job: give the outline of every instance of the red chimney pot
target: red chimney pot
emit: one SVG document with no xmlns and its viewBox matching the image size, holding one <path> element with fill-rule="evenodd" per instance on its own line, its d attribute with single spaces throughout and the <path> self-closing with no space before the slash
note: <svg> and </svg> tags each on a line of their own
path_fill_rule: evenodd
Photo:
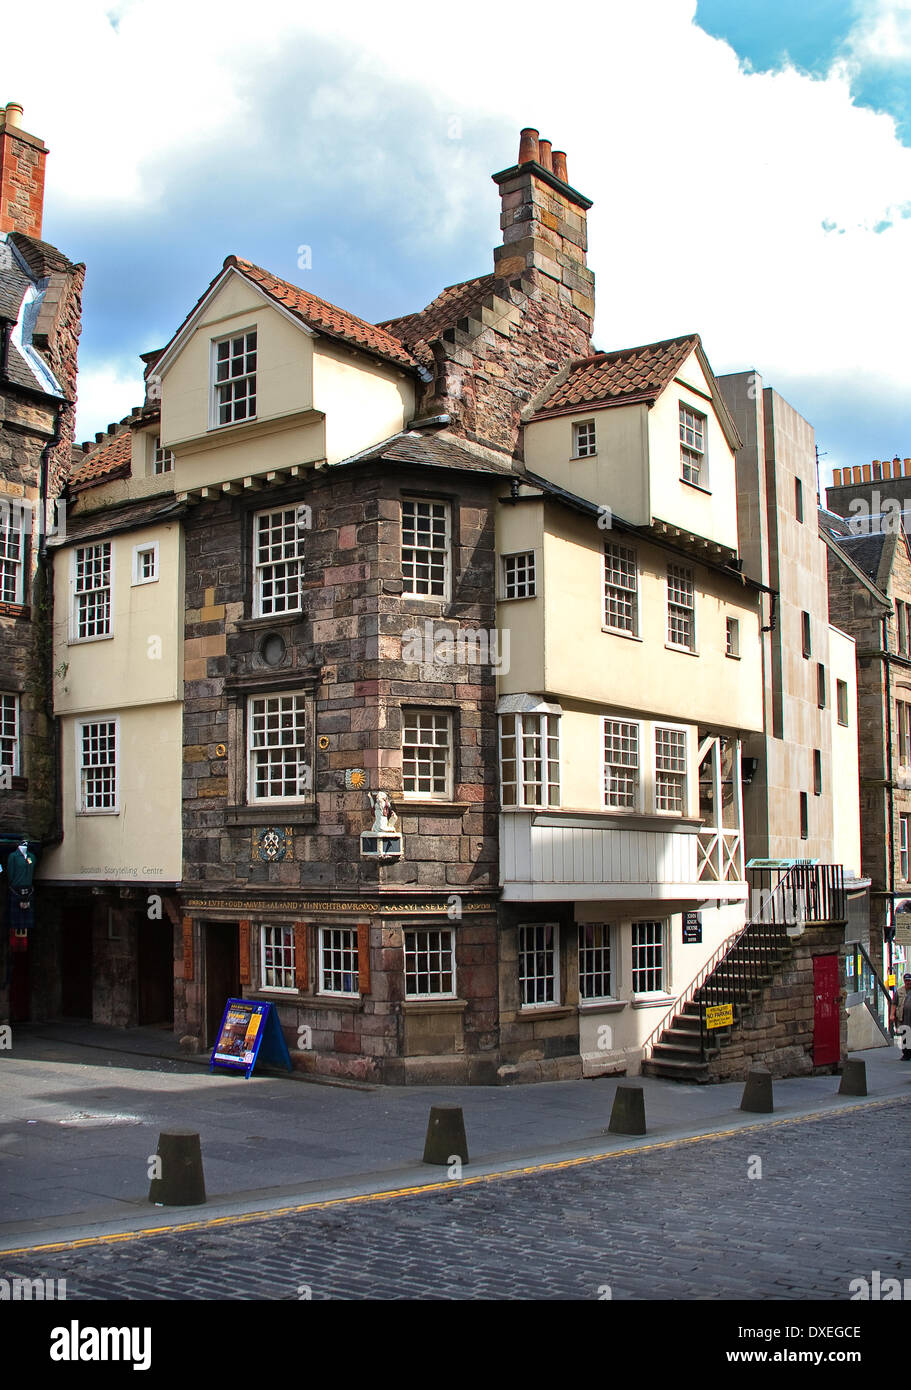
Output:
<svg viewBox="0 0 911 1390">
<path fill-rule="evenodd" d="M 547 170 L 552 171 L 551 141 L 542 139 L 539 142 L 539 149 L 538 162 Z"/>
<path fill-rule="evenodd" d="M 539 133 L 537 129 L 531 128 L 524 128 L 520 133 L 520 144 L 518 160 L 519 165 L 532 161 L 538 161 L 539 155 Z"/>
<path fill-rule="evenodd" d="M 565 151 L 552 151 L 552 166 L 554 174 L 564 182 L 568 183 L 568 176 Z"/>
</svg>

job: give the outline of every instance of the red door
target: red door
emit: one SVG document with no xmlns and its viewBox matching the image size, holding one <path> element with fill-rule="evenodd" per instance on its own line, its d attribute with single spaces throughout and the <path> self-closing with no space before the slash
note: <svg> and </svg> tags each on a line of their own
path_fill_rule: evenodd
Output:
<svg viewBox="0 0 911 1390">
<path fill-rule="evenodd" d="M 840 992 L 838 962 L 838 956 L 834 955 L 818 955 L 813 957 L 814 981 L 814 1066 L 820 1066 L 840 1062 L 839 996 Z"/>
</svg>

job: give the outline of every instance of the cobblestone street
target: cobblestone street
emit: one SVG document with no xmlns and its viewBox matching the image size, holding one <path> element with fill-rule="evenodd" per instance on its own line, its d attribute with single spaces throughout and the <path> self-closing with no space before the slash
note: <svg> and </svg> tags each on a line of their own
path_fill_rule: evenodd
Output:
<svg viewBox="0 0 911 1390">
<path fill-rule="evenodd" d="M 634 1154 L 511 1178 L 498 1178 L 434 1193 L 351 1202 L 292 1215 L 49 1253 L 2 1257 L 3 1277 L 65 1278 L 67 1299 L 250 1300 L 340 1299 L 655 1300 L 849 1300 L 849 1282 L 879 1269 L 883 1278 L 911 1276 L 908 1230 L 891 1216 L 883 1194 L 902 1192 L 907 1181 L 908 1102 L 894 1101 L 828 1117 L 769 1124 L 729 1137 L 682 1142 Z M 206 1219 L 199 1208 L 187 1210 L 187 1220 Z M 876 1181 L 870 1181 L 870 1163 L 875 1154 Z"/>
</svg>

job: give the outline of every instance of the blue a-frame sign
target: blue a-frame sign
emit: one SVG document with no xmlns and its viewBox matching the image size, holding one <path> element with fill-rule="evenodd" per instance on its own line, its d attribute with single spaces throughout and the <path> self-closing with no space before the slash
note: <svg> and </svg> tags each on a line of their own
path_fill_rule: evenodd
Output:
<svg viewBox="0 0 911 1390">
<path fill-rule="evenodd" d="M 292 1067 L 290 1056 L 277 1016 L 271 1003 L 229 998 L 227 1003 L 210 1061 L 210 1071 L 214 1071 L 216 1067 L 231 1070 L 243 1070 L 248 1080 L 258 1060 L 284 1066 L 290 1071 Z"/>
</svg>

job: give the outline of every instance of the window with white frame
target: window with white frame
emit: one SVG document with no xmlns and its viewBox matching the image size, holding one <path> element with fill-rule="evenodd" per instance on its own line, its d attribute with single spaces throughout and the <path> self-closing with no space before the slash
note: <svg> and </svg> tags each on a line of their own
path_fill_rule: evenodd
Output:
<svg viewBox="0 0 911 1390">
<path fill-rule="evenodd" d="M 402 503 L 402 536 L 401 540 L 403 596 L 449 598 L 450 570 L 450 515 L 448 503 L 406 498 Z"/>
<path fill-rule="evenodd" d="M 0 513 L 0 602 L 11 604 L 22 604 L 24 600 L 24 541 L 23 518 L 17 506 L 8 504 L 5 499 Z"/>
<path fill-rule="evenodd" d="M 665 922 L 652 920 L 631 923 L 632 990 L 634 994 L 662 993 L 665 988 Z"/>
<path fill-rule="evenodd" d="M 705 486 L 705 453 L 706 417 L 682 402 L 679 406 L 679 421 L 681 468 L 681 478 L 689 483 Z"/>
<path fill-rule="evenodd" d="M 81 813 L 117 812 L 117 720 L 80 723 L 77 727 L 77 753 L 79 761 L 78 808 Z"/>
<path fill-rule="evenodd" d="M 695 650 L 695 599 L 693 573 L 690 569 L 672 563 L 668 566 L 667 579 L 667 640 L 669 645 L 690 650 Z"/>
<path fill-rule="evenodd" d="M 455 997 L 454 934 L 452 929 L 405 928 L 404 935 L 405 999 L 415 999 L 437 997 Z"/>
<path fill-rule="evenodd" d="M 911 765 L 911 702 L 896 700 L 896 705 L 898 748 L 898 759 L 900 767 Z"/>
<path fill-rule="evenodd" d="M 573 458 L 582 458 L 596 455 L 596 431 L 594 419 L 573 424 Z"/>
<path fill-rule="evenodd" d="M 655 812 L 686 813 L 687 801 L 686 731 L 679 729 L 655 726 Z"/>
<path fill-rule="evenodd" d="M 154 475 L 163 475 L 174 470 L 174 456 L 173 451 L 162 447 L 160 435 L 154 438 L 153 471 Z"/>
<path fill-rule="evenodd" d="M 735 618 L 729 617 L 726 620 L 726 656 L 733 658 L 739 658 L 740 654 L 740 643 L 739 620 Z"/>
<path fill-rule="evenodd" d="M 558 927 L 554 924 L 522 925 L 518 927 L 518 977 L 520 1002 L 523 1007 L 559 1003 L 559 976 Z"/>
<path fill-rule="evenodd" d="M 154 542 L 143 545 L 133 547 L 132 586 L 136 586 L 158 581 L 159 576 L 158 565 L 158 542 Z"/>
<path fill-rule="evenodd" d="M 503 597 L 507 599 L 530 598 L 536 595 L 535 556 L 533 551 L 503 556 Z"/>
<path fill-rule="evenodd" d="M 604 805 L 611 808 L 636 809 L 639 804 L 640 754 L 639 725 L 635 722 L 604 718 Z"/>
<path fill-rule="evenodd" d="M 517 713 L 500 715 L 501 784 L 502 805 L 507 806 L 556 807 L 560 805 L 559 716 L 548 713 Z"/>
<path fill-rule="evenodd" d="M 8 769 L 11 776 L 18 776 L 20 772 L 20 740 L 19 717 L 19 698 L 17 694 L 0 694 L 0 769 Z"/>
<path fill-rule="evenodd" d="M 453 782 L 451 722 L 451 715 L 430 710 L 405 709 L 403 713 L 402 756 L 403 778 L 403 792 L 406 797 L 451 799 Z"/>
<path fill-rule="evenodd" d="M 251 696 L 248 703 L 248 796 L 250 802 L 307 799 L 312 792 L 312 767 L 309 755 L 310 733 L 310 697 L 302 692 Z"/>
<path fill-rule="evenodd" d="M 261 987 L 266 990 L 296 992 L 295 973 L 295 939 L 293 925 L 267 925 L 260 928 L 261 952 Z"/>
<path fill-rule="evenodd" d="M 579 923 L 578 930 L 579 995 L 582 1000 L 609 999 L 613 994 L 612 927 L 607 923 Z"/>
<path fill-rule="evenodd" d="M 900 839 L 900 873 L 901 881 L 907 883 L 909 879 L 909 847 L 911 847 L 911 816 L 902 813 L 899 817 Z"/>
<path fill-rule="evenodd" d="M 256 414 L 257 330 L 249 330 L 215 342 L 213 346 L 214 390 L 213 412 L 215 425 L 222 426 L 237 423 L 254 418 Z"/>
<path fill-rule="evenodd" d="M 303 522 L 303 515 L 299 507 L 285 507 L 255 514 L 253 521 L 254 617 L 301 611 L 306 528 Z"/>
<path fill-rule="evenodd" d="M 638 568 L 636 551 L 619 543 L 607 542 L 604 549 L 604 594 L 605 598 L 604 615 L 604 625 L 616 631 L 638 636 Z"/>
<path fill-rule="evenodd" d="M 74 568 L 73 589 L 74 600 L 73 616 L 73 637 L 78 640 L 111 636 L 111 542 L 103 542 L 75 548 L 73 563 Z"/>
<path fill-rule="evenodd" d="M 319 993 L 343 996 L 357 996 L 359 992 L 358 932 L 356 927 L 323 927 L 319 933 Z"/>
</svg>

